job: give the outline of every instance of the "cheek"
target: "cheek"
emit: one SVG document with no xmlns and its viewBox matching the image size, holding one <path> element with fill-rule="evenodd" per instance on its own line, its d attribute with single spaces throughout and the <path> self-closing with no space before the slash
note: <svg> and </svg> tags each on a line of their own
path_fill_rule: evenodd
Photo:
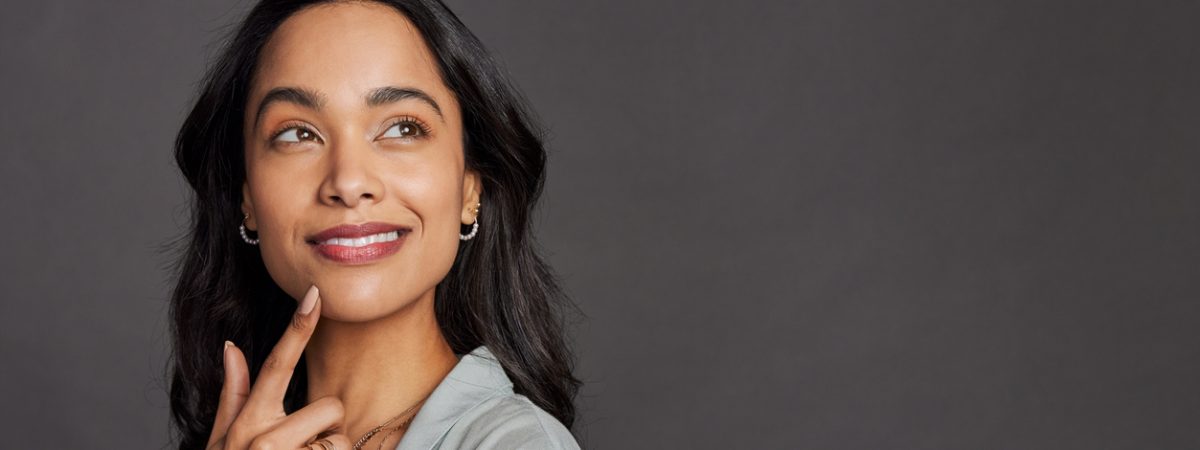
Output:
<svg viewBox="0 0 1200 450">
<path fill-rule="evenodd" d="M 442 280 L 453 265 L 460 244 L 462 196 L 462 175 L 453 159 L 444 159 L 439 161 L 430 161 L 426 164 L 408 165 L 408 169 L 394 172 L 391 193 L 395 194 L 394 199 L 417 215 L 421 229 L 419 235 L 411 236 L 417 238 L 409 242 L 412 246 L 405 262 L 417 271 L 408 270 L 421 279 L 416 283 L 430 289 Z"/>
<path fill-rule="evenodd" d="M 304 217 L 306 205 L 304 191 L 296 188 L 298 178 L 296 174 L 289 174 L 276 170 L 259 170 L 250 181 L 251 190 L 254 200 L 260 241 L 260 253 L 265 267 L 273 280 L 286 292 L 294 298 L 300 298 L 307 290 L 312 278 L 307 267 L 304 263 L 304 256 L 297 253 L 305 249 L 296 244 L 304 241 L 297 233 L 300 223 Z"/>
<path fill-rule="evenodd" d="M 430 175 L 417 183 L 410 184 L 405 196 L 414 203 L 420 202 L 422 220 L 430 222 L 429 226 L 437 225 L 446 228 L 446 221 L 460 222 L 461 194 L 461 181 L 451 171 L 437 176 Z"/>
<path fill-rule="evenodd" d="M 395 191 L 400 202 L 405 203 L 418 215 L 422 229 L 422 246 L 432 253 L 424 256 L 444 259 L 448 254 L 451 262 L 456 251 L 461 220 L 461 194 L 462 184 L 461 175 L 455 171 L 452 164 L 444 163 L 436 165 L 429 165 L 409 176 L 400 176 L 396 178 Z"/>
</svg>

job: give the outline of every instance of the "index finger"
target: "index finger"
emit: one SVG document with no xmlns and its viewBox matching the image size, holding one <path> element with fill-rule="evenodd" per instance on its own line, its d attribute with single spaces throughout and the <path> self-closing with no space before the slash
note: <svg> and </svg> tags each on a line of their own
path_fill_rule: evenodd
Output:
<svg viewBox="0 0 1200 450">
<path fill-rule="evenodd" d="M 227 340 L 223 350 L 224 380 L 217 408 L 217 413 L 208 443 L 204 448 L 211 448 L 216 441 L 224 438 L 230 426 L 244 405 L 250 391 L 249 374 L 243 354 L 234 344 Z"/>
<path fill-rule="evenodd" d="M 319 291 L 314 284 L 304 296 L 292 318 L 291 322 L 271 352 L 264 361 L 246 404 L 247 409 L 253 408 L 262 411 L 274 411 L 281 406 L 296 365 L 312 334 L 320 315 Z"/>
</svg>

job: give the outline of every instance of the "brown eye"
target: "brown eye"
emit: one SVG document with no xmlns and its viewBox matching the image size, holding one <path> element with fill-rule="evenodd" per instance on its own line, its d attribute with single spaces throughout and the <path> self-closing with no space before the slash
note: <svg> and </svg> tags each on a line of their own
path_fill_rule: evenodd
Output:
<svg viewBox="0 0 1200 450">
<path fill-rule="evenodd" d="M 428 132 L 418 123 L 410 119 L 405 119 L 397 122 L 388 128 L 381 137 L 384 138 L 402 138 L 409 139 L 422 137 Z"/>
<path fill-rule="evenodd" d="M 313 131 L 306 128 L 298 127 L 291 127 L 276 135 L 276 140 L 281 142 L 290 143 L 296 143 L 307 140 L 319 141 L 319 138 Z"/>
</svg>

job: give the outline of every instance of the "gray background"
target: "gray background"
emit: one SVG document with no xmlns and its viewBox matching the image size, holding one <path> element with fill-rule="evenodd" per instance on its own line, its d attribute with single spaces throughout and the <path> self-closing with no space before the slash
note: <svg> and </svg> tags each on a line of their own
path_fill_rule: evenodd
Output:
<svg viewBox="0 0 1200 450">
<path fill-rule="evenodd" d="M 1200 304 L 1200 225 L 1197 62 L 1200 35 L 1196 2 L 806 1 L 738 3 L 705 1 L 454 1 L 450 5 L 501 59 L 551 131 L 549 179 L 538 226 L 543 247 L 587 317 L 573 329 L 585 386 L 580 398 L 580 440 L 589 448 L 1200 449 Z M 0 231 L 1 424 L 4 448 L 156 448 L 165 444 L 168 412 L 165 388 L 167 261 L 157 250 L 186 224 L 185 186 L 171 160 L 171 143 L 219 35 L 246 10 L 245 2 L 6 2 L 0 17 L 0 151 L 4 218 Z"/>
</svg>

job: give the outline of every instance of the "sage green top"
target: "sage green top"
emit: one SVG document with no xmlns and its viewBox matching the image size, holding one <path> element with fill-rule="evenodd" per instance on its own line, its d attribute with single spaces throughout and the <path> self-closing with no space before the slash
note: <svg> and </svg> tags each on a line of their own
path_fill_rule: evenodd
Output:
<svg viewBox="0 0 1200 450">
<path fill-rule="evenodd" d="M 523 395 L 514 393 L 512 383 L 499 363 L 485 346 L 480 346 L 463 356 L 431 394 L 414 418 L 395 450 L 470 449 L 580 449 L 578 444 L 568 429 L 554 417 L 533 403 Z"/>
</svg>

